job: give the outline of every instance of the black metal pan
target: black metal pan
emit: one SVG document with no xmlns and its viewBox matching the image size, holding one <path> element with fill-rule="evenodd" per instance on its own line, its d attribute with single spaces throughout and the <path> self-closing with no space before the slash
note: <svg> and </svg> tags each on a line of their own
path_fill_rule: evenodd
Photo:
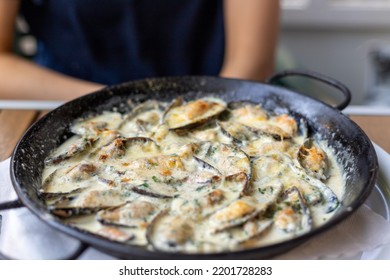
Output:
<svg viewBox="0 0 390 280">
<path fill-rule="evenodd" d="M 72 236 L 89 245 L 120 258 L 187 259 L 232 259 L 269 258 L 290 249 L 332 227 L 349 216 L 365 201 L 375 184 L 377 172 L 377 160 L 374 148 L 365 133 L 353 122 L 339 111 L 349 103 L 350 97 L 348 89 L 340 83 L 330 78 L 310 72 L 296 71 L 288 71 L 276 75 L 270 79 L 271 83 L 283 77 L 294 75 L 306 76 L 334 86 L 345 95 L 345 100 L 335 108 L 316 100 L 279 86 L 240 80 L 212 77 L 194 76 L 157 78 L 134 81 L 109 87 L 69 102 L 49 113 L 29 128 L 17 145 L 11 158 L 11 179 L 19 198 L 17 202 L 0 205 L 0 210 L 16 206 L 24 205 L 42 220 L 60 231 Z M 156 252 L 149 251 L 144 248 L 114 242 L 64 225 L 59 218 L 50 214 L 47 210 L 43 201 L 39 198 L 37 190 L 41 187 L 41 178 L 44 158 L 70 135 L 69 127 L 75 119 L 88 114 L 95 114 L 107 110 L 126 111 L 128 99 L 138 102 L 153 98 L 164 101 L 169 101 L 178 96 L 183 96 L 186 100 L 213 94 L 227 101 L 248 100 L 262 104 L 265 109 L 277 112 L 288 111 L 303 117 L 307 120 L 310 129 L 328 141 L 338 154 L 338 158 L 347 173 L 346 193 L 342 200 L 342 205 L 327 223 L 300 237 L 281 243 L 264 247 L 236 252 L 205 254 L 191 254 Z"/>
</svg>

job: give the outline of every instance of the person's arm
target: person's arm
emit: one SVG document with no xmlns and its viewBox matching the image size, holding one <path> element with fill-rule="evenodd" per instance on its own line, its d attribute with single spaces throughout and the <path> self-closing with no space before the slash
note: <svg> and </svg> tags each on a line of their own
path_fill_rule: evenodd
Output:
<svg viewBox="0 0 390 280">
<path fill-rule="evenodd" d="M 70 77 L 39 66 L 36 64 L 13 54 L 12 51 L 16 18 L 18 13 L 20 0 L 0 0 L 0 99 L 38 99 L 61 100 L 69 100 L 103 87 L 102 85 L 81 80 Z"/>
<path fill-rule="evenodd" d="M 278 0 L 246 0 L 242 1 L 232 0 L 224 0 L 225 34 L 226 42 L 224 62 L 220 75 L 224 77 L 240 78 L 254 80 L 262 81 L 271 75 L 274 69 L 275 56 L 279 31 L 279 18 L 280 8 Z"/>
</svg>

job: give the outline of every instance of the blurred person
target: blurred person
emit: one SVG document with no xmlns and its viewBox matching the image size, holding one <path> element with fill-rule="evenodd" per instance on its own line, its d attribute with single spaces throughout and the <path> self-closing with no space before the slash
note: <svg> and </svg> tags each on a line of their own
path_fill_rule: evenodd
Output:
<svg viewBox="0 0 390 280">
<path fill-rule="evenodd" d="M 270 75 L 273 71 L 279 26 L 279 0 L 166 0 L 162 1 L 146 0 L 0 0 L 0 99 L 34 99 L 69 100 L 99 89 L 105 86 L 141 78 L 180 75 L 215 75 L 261 81 Z M 37 40 L 37 53 L 31 61 L 13 53 L 13 45 L 15 33 L 15 23 L 18 15 L 22 15 L 30 27 L 30 32 Z"/>
</svg>

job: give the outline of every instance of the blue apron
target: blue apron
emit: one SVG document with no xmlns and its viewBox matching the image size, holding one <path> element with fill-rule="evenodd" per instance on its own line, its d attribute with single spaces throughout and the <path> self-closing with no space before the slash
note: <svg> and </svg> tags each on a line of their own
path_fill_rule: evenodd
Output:
<svg viewBox="0 0 390 280">
<path fill-rule="evenodd" d="M 21 13 L 29 24 L 31 33 L 37 38 L 38 44 L 37 54 L 33 59 L 39 64 L 72 76 L 109 85 L 139 78 L 176 75 L 217 75 L 221 67 L 223 59 L 224 43 L 222 0 L 34 0 L 22 0 L 21 5 Z"/>
</svg>

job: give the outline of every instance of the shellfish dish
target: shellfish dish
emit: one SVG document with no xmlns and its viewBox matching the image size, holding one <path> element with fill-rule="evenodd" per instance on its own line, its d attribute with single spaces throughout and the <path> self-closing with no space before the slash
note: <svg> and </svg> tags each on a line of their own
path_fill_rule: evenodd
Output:
<svg viewBox="0 0 390 280">
<path fill-rule="evenodd" d="M 116 242 L 140 246 L 155 251 L 186 253 L 211 253 L 237 251 L 279 243 L 306 233 L 328 221 L 337 210 L 344 193 L 345 180 L 342 169 L 331 147 L 311 130 L 306 120 L 298 115 L 290 112 L 277 113 L 264 110 L 260 104 L 244 101 L 226 103 L 222 99 L 210 97 L 193 100 L 176 99 L 169 103 L 156 100 L 148 100 L 138 104 L 128 103 L 129 109 L 126 113 L 110 111 L 78 119 L 70 127 L 71 135 L 45 159 L 40 196 L 46 203 L 48 211 L 62 220 L 67 225 Z"/>
</svg>

